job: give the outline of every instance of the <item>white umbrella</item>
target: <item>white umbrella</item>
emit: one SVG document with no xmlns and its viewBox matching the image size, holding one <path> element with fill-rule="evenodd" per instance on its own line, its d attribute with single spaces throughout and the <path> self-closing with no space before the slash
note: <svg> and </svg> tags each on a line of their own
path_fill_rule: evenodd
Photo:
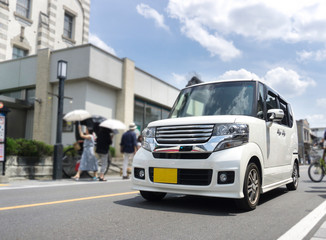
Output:
<svg viewBox="0 0 326 240">
<path fill-rule="evenodd" d="M 92 117 L 92 115 L 88 112 L 86 110 L 78 109 L 79 110 L 74 110 L 70 112 L 67 113 L 63 118 L 64 120 L 69 121 L 82 121 L 84 120 Z"/>
<path fill-rule="evenodd" d="M 101 127 L 113 129 L 126 129 L 126 125 L 122 122 L 118 120 L 113 119 L 109 119 L 104 121 L 98 125 Z"/>
</svg>

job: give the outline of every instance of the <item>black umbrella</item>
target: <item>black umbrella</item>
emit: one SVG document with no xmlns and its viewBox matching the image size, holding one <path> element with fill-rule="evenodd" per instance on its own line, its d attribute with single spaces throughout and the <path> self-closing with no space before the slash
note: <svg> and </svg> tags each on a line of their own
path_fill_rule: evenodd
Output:
<svg viewBox="0 0 326 240">
<path fill-rule="evenodd" d="M 106 118 L 102 116 L 98 115 L 92 115 L 92 117 L 84 120 L 79 123 L 82 125 L 88 126 L 86 127 L 91 130 L 93 130 L 98 136 L 99 130 L 99 124 L 104 121 L 106 120 Z M 79 140 L 81 139 L 80 135 L 79 137 L 78 126 L 76 122 L 76 130 L 75 135 L 76 133 L 76 139 Z"/>
<path fill-rule="evenodd" d="M 94 124 L 95 123 L 100 123 L 108 119 L 104 117 L 99 115 L 92 115 L 92 118 L 91 118 Z"/>
<path fill-rule="evenodd" d="M 92 118 L 91 118 L 93 122 L 93 129 L 97 136 L 99 135 L 100 128 L 99 125 L 100 123 L 106 120 L 106 118 L 102 116 L 98 115 L 92 115 Z"/>
</svg>

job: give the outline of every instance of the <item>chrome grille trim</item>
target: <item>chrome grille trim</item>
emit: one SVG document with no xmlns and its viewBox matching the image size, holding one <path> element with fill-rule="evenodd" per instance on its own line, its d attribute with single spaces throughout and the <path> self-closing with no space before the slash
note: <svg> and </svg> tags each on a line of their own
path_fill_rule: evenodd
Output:
<svg viewBox="0 0 326 240">
<path fill-rule="evenodd" d="M 203 125 L 185 125 L 173 126 L 161 127 L 157 127 L 156 132 L 156 141 L 159 143 L 176 144 L 180 144 L 180 143 L 184 144 L 189 143 L 202 143 L 207 142 L 210 138 L 212 134 L 214 128 L 214 124 L 205 124 Z"/>
</svg>

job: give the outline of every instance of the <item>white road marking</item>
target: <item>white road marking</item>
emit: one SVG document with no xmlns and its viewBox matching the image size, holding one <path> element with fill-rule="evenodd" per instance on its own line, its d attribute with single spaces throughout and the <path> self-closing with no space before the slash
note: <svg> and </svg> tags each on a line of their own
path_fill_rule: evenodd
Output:
<svg viewBox="0 0 326 240">
<path fill-rule="evenodd" d="M 302 219 L 295 225 L 279 238 L 277 239 L 280 240 L 292 240 L 294 239 L 299 240 L 304 238 L 315 226 L 324 216 L 326 213 L 326 200 L 322 203 L 310 213 L 305 217 Z"/>
</svg>

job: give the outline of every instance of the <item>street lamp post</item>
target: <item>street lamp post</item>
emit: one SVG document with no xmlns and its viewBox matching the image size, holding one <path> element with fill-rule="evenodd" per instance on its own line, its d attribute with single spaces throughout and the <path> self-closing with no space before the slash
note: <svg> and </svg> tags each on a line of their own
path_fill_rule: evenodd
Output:
<svg viewBox="0 0 326 240">
<path fill-rule="evenodd" d="M 62 158 L 63 154 L 62 135 L 62 128 L 63 110 L 64 88 L 64 80 L 66 79 L 67 75 L 67 61 L 61 60 L 58 61 L 57 70 L 57 77 L 59 80 L 58 101 L 57 127 L 56 136 L 56 143 L 54 146 L 53 172 L 53 178 L 54 180 L 63 178 L 62 177 Z"/>
</svg>

